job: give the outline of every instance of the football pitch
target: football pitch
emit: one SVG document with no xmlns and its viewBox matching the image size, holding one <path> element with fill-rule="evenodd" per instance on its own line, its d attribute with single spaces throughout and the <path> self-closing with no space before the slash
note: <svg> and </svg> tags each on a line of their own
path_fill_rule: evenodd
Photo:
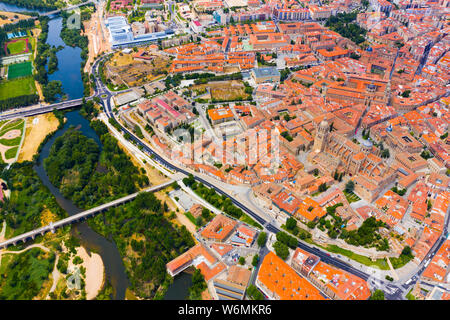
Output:
<svg viewBox="0 0 450 320">
<path fill-rule="evenodd" d="M 33 76 L 29 76 L 23 78 L 11 80 L 12 81 L 4 81 L 0 82 L 0 100 L 11 98 L 18 96 L 24 95 L 28 95 L 36 93 L 36 89 Z"/>
<path fill-rule="evenodd" d="M 11 55 L 12 55 L 29 52 L 28 51 L 28 39 L 19 39 L 8 42 L 6 45 L 7 50 L 6 52 Z"/>
<path fill-rule="evenodd" d="M 30 61 L 26 61 L 28 62 L 17 63 L 19 64 L 13 64 L 8 67 L 8 80 L 16 79 L 17 78 L 24 77 L 32 75 L 32 65 Z"/>
</svg>

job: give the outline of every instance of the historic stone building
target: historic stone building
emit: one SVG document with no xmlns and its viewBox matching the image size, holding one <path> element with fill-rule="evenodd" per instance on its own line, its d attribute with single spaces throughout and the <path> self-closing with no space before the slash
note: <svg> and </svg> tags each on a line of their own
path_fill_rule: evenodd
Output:
<svg viewBox="0 0 450 320">
<path fill-rule="evenodd" d="M 362 196 L 371 201 L 390 183 L 396 180 L 396 171 L 388 166 L 379 156 L 379 149 L 373 146 L 369 140 L 359 145 L 353 142 L 347 138 L 334 132 L 330 132 L 330 127 L 327 121 L 324 120 L 319 124 L 315 138 L 313 150 L 308 156 L 308 160 L 316 165 L 323 172 L 332 175 L 336 171 L 345 173 L 355 177 L 355 191 Z M 368 183 L 357 183 L 363 181 Z"/>
</svg>

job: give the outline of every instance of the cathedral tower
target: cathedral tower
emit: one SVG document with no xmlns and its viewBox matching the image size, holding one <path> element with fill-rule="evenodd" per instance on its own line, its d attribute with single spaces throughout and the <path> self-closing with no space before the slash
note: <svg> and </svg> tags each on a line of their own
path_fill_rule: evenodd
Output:
<svg viewBox="0 0 450 320">
<path fill-rule="evenodd" d="M 314 143 L 313 151 L 319 152 L 323 151 L 327 142 L 327 139 L 329 131 L 329 126 L 328 121 L 324 120 L 319 124 L 315 138 Z"/>
</svg>

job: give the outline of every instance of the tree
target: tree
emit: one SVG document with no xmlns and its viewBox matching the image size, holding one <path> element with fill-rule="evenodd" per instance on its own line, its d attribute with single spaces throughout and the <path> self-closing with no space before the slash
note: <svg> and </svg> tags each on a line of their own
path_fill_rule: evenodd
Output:
<svg viewBox="0 0 450 320">
<path fill-rule="evenodd" d="M 201 273 L 199 269 L 196 269 L 192 277 L 192 284 L 190 288 L 189 289 L 189 299 L 192 300 L 201 300 L 201 294 L 207 287 L 204 277 Z"/>
<path fill-rule="evenodd" d="M 259 247 L 263 247 L 266 243 L 267 239 L 267 233 L 265 232 L 261 232 L 258 237 L 257 242 L 257 243 Z"/>
<path fill-rule="evenodd" d="M 408 256 L 412 256 L 412 251 L 410 246 L 405 246 L 402 251 L 401 254 L 401 255 Z"/>
<path fill-rule="evenodd" d="M 202 211 L 201 215 L 205 220 L 206 218 L 206 220 L 210 218 L 211 213 L 210 212 L 207 208 L 203 208 Z"/>
<path fill-rule="evenodd" d="M 354 189 L 354 182 L 351 180 L 350 180 L 346 183 L 345 187 L 345 191 L 348 193 L 352 193 Z"/>
<path fill-rule="evenodd" d="M 385 300 L 384 293 L 382 290 L 376 289 L 372 294 L 370 298 L 368 299 L 371 300 Z"/>
<path fill-rule="evenodd" d="M 297 244 L 297 239 L 282 231 L 280 233 L 279 231 L 276 235 L 277 240 L 283 243 L 287 246 L 293 249 L 296 248 Z"/>
<path fill-rule="evenodd" d="M 289 247 L 280 241 L 276 241 L 273 246 L 275 250 L 276 255 L 280 257 L 281 259 L 286 260 L 289 255 Z"/>
<path fill-rule="evenodd" d="M 288 230 L 292 230 L 297 226 L 297 222 L 295 218 L 291 217 L 286 220 L 286 227 Z"/>
<path fill-rule="evenodd" d="M 334 173 L 333 177 L 335 181 L 336 179 L 336 182 L 339 178 L 339 172 L 338 174 L 337 169 Z"/>
<path fill-rule="evenodd" d="M 198 216 L 195 221 L 195 223 L 197 226 L 201 226 L 203 224 L 203 220 L 202 216 Z"/>
<path fill-rule="evenodd" d="M 316 223 L 313 221 L 309 221 L 307 224 L 308 228 L 313 229 L 315 228 Z"/>
<path fill-rule="evenodd" d="M 252 260 L 252 264 L 255 268 L 256 267 L 259 261 L 259 255 L 257 254 L 256 253 Z"/>
<path fill-rule="evenodd" d="M 244 265 L 245 263 L 245 258 L 241 256 L 239 259 L 239 264 Z"/>
<path fill-rule="evenodd" d="M 411 91 L 409 90 L 404 90 L 406 91 L 402 92 L 401 96 L 405 98 L 408 98 L 410 95 Z"/>
<path fill-rule="evenodd" d="M 390 156 L 390 154 L 389 149 L 383 149 L 381 153 L 381 157 L 384 158 L 389 158 Z"/>
<path fill-rule="evenodd" d="M 263 294 L 259 291 L 255 285 L 251 284 L 246 291 L 249 297 L 254 300 L 264 300 L 264 298 Z"/>
</svg>

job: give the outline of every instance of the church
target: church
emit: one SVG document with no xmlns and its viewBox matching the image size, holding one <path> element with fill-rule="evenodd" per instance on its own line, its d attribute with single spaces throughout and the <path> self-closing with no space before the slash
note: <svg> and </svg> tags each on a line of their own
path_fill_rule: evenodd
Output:
<svg viewBox="0 0 450 320">
<path fill-rule="evenodd" d="M 365 140 L 362 144 L 358 144 L 339 134 L 334 132 L 330 132 L 330 124 L 324 119 L 319 125 L 317 129 L 313 147 L 308 156 L 308 160 L 312 163 L 316 165 L 321 172 L 333 176 L 335 172 L 343 173 L 350 175 L 355 183 L 355 192 L 363 198 L 369 201 L 373 201 L 386 186 L 395 181 L 397 175 L 395 170 L 389 167 L 383 159 L 379 157 L 380 150 L 374 146 L 369 140 Z"/>
</svg>

